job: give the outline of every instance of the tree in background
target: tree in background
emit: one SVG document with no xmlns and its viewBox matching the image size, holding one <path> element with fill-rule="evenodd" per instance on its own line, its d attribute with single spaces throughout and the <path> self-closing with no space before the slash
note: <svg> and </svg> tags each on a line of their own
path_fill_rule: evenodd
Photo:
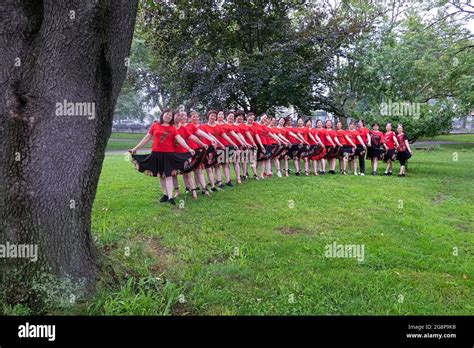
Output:
<svg viewBox="0 0 474 348">
<path fill-rule="evenodd" d="M 275 107 L 293 105 L 303 112 L 308 112 L 313 108 L 326 102 L 324 95 L 327 77 L 331 74 L 333 57 L 343 45 L 347 45 L 354 36 L 362 30 L 359 18 L 345 18 L 341 20 L 330 18 L 324 8 L 300 1 L 241 0 L 227 1 L 191 1 L 178 0 L 164 2 L 144 1 L 139 23 L 147 43 L 151 45 L 158 64 L 157 69 L 171 95 L 170 103 L 174 106 L 183 104 L 189 107 L 206 108 L 211 106 L 222 108 L 240 108 L 246 111 L 261 112 L 270 110 Z"/>
</svg>

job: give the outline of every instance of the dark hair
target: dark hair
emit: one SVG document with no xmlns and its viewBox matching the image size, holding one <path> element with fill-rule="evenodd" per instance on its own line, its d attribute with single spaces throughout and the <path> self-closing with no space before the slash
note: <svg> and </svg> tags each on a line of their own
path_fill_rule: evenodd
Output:
<svg viewBox="0 0 474 348">
<path fill-rule="evenodd" d="M 336 123 L 336 127 L 339 122 L 341 125 L 341 129 L 343 125 L 341 121 L 339 119 Z"/>
<path fill-rule="evenodd" d="M 349 125 L 354 125 L 355 127 L 355 122 L 353 121 L 351 121 L 350 120 Z"/>
<path fill-rule="evenodd" d="M 303 117 L 299 116 L 296 121 L 296 124 L 298 124 L 299 120 L 302 120 L 304 125 L 305 123 L 305 121 Z"/>
<path fill-rule="evenodd" d="M 230 114 L 233 114 L 235 118 L 236 114 L 234 111 L 231 110 L 226 113 L 224 113 L 226 119 Z"/>
<path fill-rule="evenodd" d="M 215 113 L 217 117 L 218 111 L 214 109 L 212 109 L 210 110 L 206 113 L 206 118 L 209 119 L 210 114 Z"/>
<path fill-rule="evenodd" d="M 244 119 L 242 120 L 246 120 L 246 117 L 245 112 L 244 112 L 240 110 L 236 111 L 234 114 L 234 118 L 241 117 Z"/>
<path fill-rule="evenodd" d="M 292 124 L 291 120 L 292 121 L 290 117 L 286 117 L 285 120 L 285 122 L 284 127 L 288 127 L 288 125 L 291 126 Z"/>
<path fill-rule="evenodd" d="M 306 123 L 311 122 L 311 126 L 313 126 L 312 119 L 313 118 L 306 118 L 305 122 L 304 123 L 306 126 Z"/>
<path fill-rule="evenodd" d="M 316 127 L 319 122 L 323 123 L 321 119 L 317 119 L 316 122 Z"/>
<path fill-rule="evenodd" d="M 248 113 L 246 117 L 247 117 L 247 118 L 251 116 L 255 116 L 255 113 L 251 112 L 249 113 Z"/>
<path fill-rule="evenodd" d="M 380 127 L 379 123 L 375 122 L 373 123 L 372 123 L 371 127 L 374 127 L 376 125 Z"/>
<path fill-rule="evenodd" d="M 363 119 L 359 119 L 361 120 L 358 120 L 358 122 L 362 122 L 362 123 L 365 128 L 365 121 Z"/>
<path fill-rule="evenodd" d="M 324 124 L 327 129 L 327 126 L 328 122 L 331 122 L 331 129 L 332 127 L 332 121 L 330 119 L 326 119 L 325 123 Z"/>
<path fill-rule="evenodd" d="M 159 123 L 162 124 L 163 124 L 163 117 L 165 113 L 169 113 L 169 111 L 172 115 L 171 121 L 169 123 L 170 125 L 174 125 L 174 114 L 172 109 L 170 108 L 166 108 L 168 109 L 163 110 L 160 116 Z"/>
</svg>

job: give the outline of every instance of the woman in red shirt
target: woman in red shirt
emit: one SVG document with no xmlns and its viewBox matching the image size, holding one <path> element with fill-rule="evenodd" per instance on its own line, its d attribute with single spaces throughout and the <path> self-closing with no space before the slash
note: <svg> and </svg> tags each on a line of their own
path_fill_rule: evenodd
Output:
<svg viewBox="0 0 474 348">
<path fill-rule="evenodd" d="M 323 128 L 323 125 L 322 120 L 318 119 L 316 122 L 316 126 L 315 133 L 318 137 L 320 141 L 320 144 L 322 144 L 322 150 L 319 155 L 316 156 L 316 160 L 318 169 L 318 174 L 324 175 L 325 173 L 325 159 L 327 151 L 326 149 L 326 145 L 327 141 L 326 138 L 327 132 L 325 128 Z"/>
<path fill-rule="evenodd" d="M 272 133 L 270 128 L 268 127 L 269 121 L 268 115 L 264 113 L 260 117 L 260 121 L 257 127 L 258 133 L 256 136 L 258 136 L 264 148 L 258 155 L 257 159 L 261 166 L 260 179 L 265 179 L 266 176 L 270 177 L 272 176 L 271 167 L 271 157 L 273 153 L 276 149 L 276 145 L 272 145 L 273 140 L 277 142 L 277 144 L 281 143 L 279 139 Z"/>
<path fill-rule="evenodd" d="M 301 155 L 302 155 L 305 149 L 305 145 L 308 145 L 307 141 L 303 138 L 304 126 L 304 122 L 303 118 L 299 117 L 297 121 L 296 127 L 288 127 L 288 138 L 292 145 L 288 151 L 288 158 L 293 159 L 295 168 L 295 175 L 297 176 L 301 175 L 300 164 Z"/>
<path fill-rule="evenodd" d="M 167 202 L 175 206 L 176 203 L 173 197 L 173 181 L 172 177 L 177 175 L 188 169 L 191 163 L 191 159 L 195 152 L 184 140 L 178 133 L 176 129 L 173 125 L 173 115 L 171 109 L 167 109 L 162 112 L 159 123 L 153 123 L 148 133 L 134 148 L 129 150 L 132 155 L 133 162 L 138 170 L 146 174 L 160 178 L 160 185 L 164 193 L 159 202 Z M 151 154 L 145 155 L 137 155 L 136 151 L 140 149 L 151 140 L 153 139 Z M 188 151 L 185 153 L 177 153 L 174 142 L 175 140 Z"/>
<path fill-rule="evenodd" d="M 285 172 L 289 171 L 288 170 L 288 160 L 286 154 L 288 150 L 291 146 L 291 142 L 286 138 L 287 134 L 287 130 L 284 126 L 286 121 L 282 116 L 277 120 L 276 125 L 273 129 L 273 133 L 277 136 L 281 143 L 279 150 L 275 153 L 274 158 L 274 162 L 277 169 L 277 176 L 282 178 L 281 165 L 281 159 L 284 158 Z"/>
<path fill-rule="evenodd" d="M 342 146 L 342 149 L 339 156 L 339 160 L 340 174 L 347 175 L 347 164 L 349 156 L 353 154 L 355 145 L 347 135 L 347 131 L 342 129 L 342 122 L 338 121 L 336 124 L 336 135 L 337 139 Z"/>
<path fill-rule="evenodd" d="M 286 148 L 287 141 L 282 139 L 281 134 L 281 130 L 275 125 L 276 121 L 275 117 L 271 117 L 268 127 L 269 127 L 271 131 L 270 134 L 273 136 L 271 140 L 271 144 L 275 146 L 273 153 L 270 158 L 270 163 L 272 158 L 274 160 L 274 164 L 277 170 L 277 176 L 282 178 L 280 159 Z M 270 168 L 270 174 L 271 172 L 271 166 Z"/>
<path fill-rule="evenodd" d="M 251 157 L 255 142 L 251 133 L 250 132 L 250 127 L 245 123 L 245 113 L 242 111 L 236 111 L 234 114 L 235 121 L 234 125 L 237 129 L 236 133 L 240 139 L 240 143 L 245 145 L 239 145 L 239 151 L 237 157 L 237 162 L 241 164 L 242 169 L 241 180 L 246 181 L 248 180 L 248 164 L 250 163 L 255 176 L 256 172 L 256 167 L 254 172 L 254 166 L 252 166 Z"/>
<path fill-rule="evenodd" d="M 309 166 L 310 157 L 313 155 L 317 142 L 312 133 L 312 118 L 307 118 L 303 125 L 301 135 L 305 141 L 306 145 L 303 149 L 303 152 L 301 153 L 301 157 L 304 161 L 305 169 L 305 176 L 309 176 L 310 173 Z M 313 165 L 317 165 L 316 164 L 313 160 Z"/>
<path fill-rule="evenodd" d="M 367 147 L 371 146 L 369 131 L 365 126 L 365 121 L 363 120 L 359 120 L 357 125 L 357 129 L 359 133 L 363 143 L 358 144 L 356 151 L 360 152 L 359 153 L 359 159 L 360 175 L 363 176 L 365 175 L 365 152 L 367 151 Z M 363 152 L 362 148 L 364 148 Z"/>
<path fill-rule="evenodd" d="M 207 115 L 208 123 L 199 127 L 203 131 L 212 137 L 213 139 L 221 148 L 217 150 L 213 146 L 209 146 L 204 159 L 203 164 L 207 172 L 208 180 L 212 192 L 217 192 L 214 173 L 214 167 L 219 165 L 219 156 L 222 152 L 225 147 L 220 140 L 223 132 L 221 127 L 216 123 L 217 117 L 217 110 L 208 110 Z M 202 138 L 201 140 L 208 145 L 212 145 L 207 138 Z M 208 191 L 207 189 L 202 192 L 208 196 Z"/>
<path fill-rule="evenodd" d="M 195 155 L 192 157 L 190 166 L 183 174 L 183 180 L 187 192 L 191 191 L 193 199 L 197 199 L 196 186 L 192 173 L 200 164 L 202 162 L 208 146 L 201 141 L 196 135 L 199 129 L 192 125 L 188 128 L 187 119 L 187 113 L 182 111 L 176 111 L 173 117 L 173 122 L 179 134 L 195 152 Z M 175 197 L 179 196 L 179 188 L 177 176 L 173 176 L 173 182 L 175 190 Z M 175 141 L 176 152 L 185 153 L 187 152 L 185 148 Z"/>
<path fill-rule="evenodd" d="M 368 148 L 367 155 L 367 159 L 371 160 L 372 175 L 375 176 L 377 175 L 377 171 L 378 159 L 383 159 L 385 153 L 388 148 L 385 144 L 385 139 L 383 133 L 379 131 L 379 123 L 372 123 L 372 131 L 369 132 L 371 146 Z"/>
<path fill-rule="evenodd" d="M 201 162 L 194 171 L 194 177 L 196 182 L 199 182 L 203 194 L 209 195 L 206 182 L 203 171 L 206 167 L 206 156 L 209 156 L 210 153 L 216 153 L 216 149 L 218 146 L 223 147 L 223 144 L 222 144 L 209 134 L 203 131 L 204 129 L 200 123 L 200 114 L 196 111 L 192 111 L 190 114 L 190 123 L 187 124 L 187 128 L 189 128 L 191 132 L 200 137 L 199 140 L 201 140 L 202 144 L 206 146 L 206 150 Z"/>
<path fill-rule="evenodd" d="M 365 156 L 366 146 L 359 132 L 356 130 L 355 123 L 351 121 L 349 125 L 349 130 L 347 133 L 348 138 L 350 139 L 352 143 L 356 145 L 356 147 L 355 147 L 352 155 L 349 155 L 349 162 L 352 163 L 353 173 L 354 175 L 358 175 L 357 170 L 357 162 L 354 158 L 361 156 Z"/>
<path fill-rule="evenodd" d="M 397 159 L 400 163 L 400 171 L 398 175 L 400 177 L 406 177 L 406 164 L 408 160 L 413 154 L 409 144 L 408 138 L 403 130 L 403 127 L 400 123 L 397 128 L 397 139 L 398 143 L 397 152 Z"/>
<path fill-rule="evenodd" d="M 241 176 L 240 164 L 238 160 L 240 156 L 240 148 L 247 148 L 248 144 L 243 137 L 240 130 L 239 126 L 234 124 L 234 112 L 228 112 L 226 119 L 227 135 L 230 139 L 227 140 L 233 145 L 233 148 L 228 147 L 226 155 L 227 168 L 229 175 L 229 177 L 226 176 L 226 186 L 233 186 L 230 179 L 230 175 L 229 164 L 233 163 L 235 174 L 237 184 L 241 184 L 242 177 Z M 226 167 L 224 164 L 224 171 Z"/>
<path fill-rule="evenodd" d="M 221 150 L 218 150 L 218 164 L 214 167 L 215 172 L 216 182 L 217 187 L 222 189 L 225 187 L 222 182 L 221 167 L 223 170 L 227 186 L 232 187 L 233 185 L 231 182 L 230 172 L 230 168 L 229 163 L 233 162 L 234 153 L 238 148 L 234 138 L 231 134 L 231 125 L 226 120 L 224 111 L 219 111 L 217 115 L 217 119 L 216 123 L 221 130 L 221 133 L 219 139 L 222 144 L 224 144 L 225 148 Z M 231 116 L 233 121 L 233 113 L 229 111 L 227 118 Z"/>
<path fill-rule="evenodd" d="M 385 143 L 387 147 L 387 151 L 384 156 L 384 161 L 387 165 L 386 169 L 383 175 L 388 176 L 392 175 L 393 163 L 396 158 L 396 147 L 399 146 L 395 132 L 392 131 L 392 124 L 387 122 L 386 127 L 386 133 L 384 133 L 384 137 Z"/>
<path fill-rule="evenodd" d="M 255 117 L 255 113 L 248 113 L 246 117 L 246 121 L 245 126 L 247 127 L 245 134 L 252 145 L 252 148 L 249 154 L 249 162 L 254 173 L 254 180 L 259 180 L 257 169 L 257 157 L 258 149 L 264 147 L 259 138 L 258 140 L 255 132 L 257 128 L 253 127 Z"/>
<path fill-rule="evenodd" d="M 328 119 L 325 123 L 327 133 L 326 138 L 329 145 L 326 149 L 328 150 L 326 157 L 328 161 L 329 169 L 329 174 L 336 174 L 335 170 L 336 162 L 336 158 L 339 157 L 340 151 L 342 147 L 338 140 L 336 131 L 332 129 L 332 121 Z"/>
<path fill-rule="evenodd" d="M 309 134 L 310 143 L 314 143 L 311 145 L 312 149 L 310 151 L 309 156 L 309 160 L 311 160 L 313 164 L 314 175 L 318 177 L 318 166 L 319 162 L 324 156 L 325 152 L 325 148 L 318 134 L 318 129 L 311 127 L 312 123 L 311 119 L 306 120 L 306 127 L 310 127 Z"/>
</svg>

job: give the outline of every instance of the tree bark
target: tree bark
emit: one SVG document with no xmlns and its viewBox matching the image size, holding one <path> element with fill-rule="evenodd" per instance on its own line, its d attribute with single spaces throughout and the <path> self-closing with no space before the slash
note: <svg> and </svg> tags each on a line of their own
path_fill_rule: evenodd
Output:
<svg viewBox="0 0 474 348">
<path fill-rule="evenodd" d="M 0 142 L 0 243 L 34 244 L 38 245 L 38 262 L 22 259 L 0 259 L 0 272 L 4 293 L 16 295 L 10 301 L 29 301 L 31 281 L 42 271 L 58 277 L 68 277 L 76 282 L 81 281 L 85 290 L 93 290 L 98 268 L 90 227 L 92 207 L 105 153 L 106 144 L 111 132 L 114 107 L 126 73 L 125 59 L 129 54 L 137 8 L 137 0 L 70 0 L 66 1 L 44 0 L 2 0 L 0 8 Z M 57 104 L 65 101 L 75 103 L 88 103 L 89 111 L 95 110 L 95 114 L 58 115 Z"/>
</svg>

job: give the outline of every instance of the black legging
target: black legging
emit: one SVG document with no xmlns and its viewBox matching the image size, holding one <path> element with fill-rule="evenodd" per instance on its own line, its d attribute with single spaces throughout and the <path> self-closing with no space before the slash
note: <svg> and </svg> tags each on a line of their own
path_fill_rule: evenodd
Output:
<svg viewBox="0 0 474 348">
<path fill-rule="evenodd" d="M 365 175 L 365 152 L 364 155 L 361 155 L 357 158 L 359 159 L 359 163 L 360 173 L 364 173 Z"/>
</svg>

